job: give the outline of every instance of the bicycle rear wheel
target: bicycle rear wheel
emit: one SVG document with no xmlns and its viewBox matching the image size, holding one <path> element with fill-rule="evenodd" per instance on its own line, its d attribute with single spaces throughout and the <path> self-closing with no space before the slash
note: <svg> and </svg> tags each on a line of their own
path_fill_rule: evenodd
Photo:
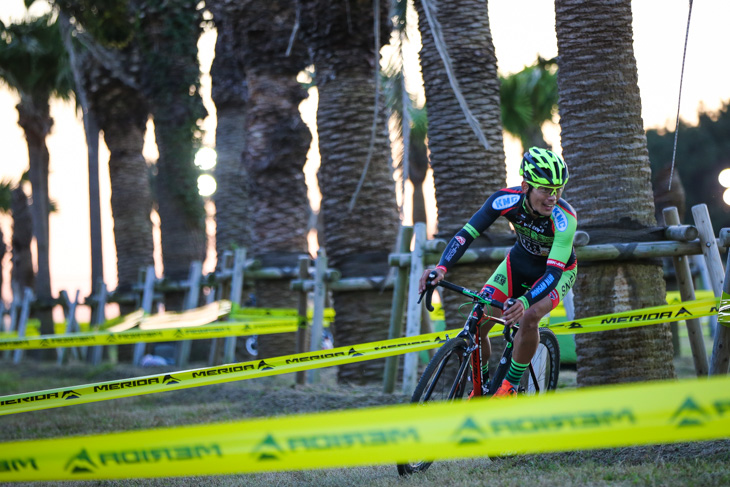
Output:
<svg viewBox="0 0 730 487">
<path fill-rule="evenodd" d="M 558 341 L 554 333 L 548 328 L 539 328 L 540 342 L 531 363 L 535 376 L 533 377 L 529 369 L 525 372 L 520 383 L 520 390 L 527 395 L 543 394 L 549 390 L 553 390 L 557 388 L 560 364 L 560 354 Z"/>
<path fill-rule="evenodd" d="M 448 401 L 461 399 L 467 391 L 467 387 L 472 383 L 468 380 L 470 376 L 469 354 L 467 354 L 468 342 L 464 337 L 456 337 L 446 342 L 437 352 L 428 364 L 417 385 L 411 399 L 412 403 L 426 404 L 432 401 Z M 433 462 L 420 460 L 397 465 L 398 471 L 401 476 L 406 476 L 416 472 L 425 471 Z"/>
</svg>

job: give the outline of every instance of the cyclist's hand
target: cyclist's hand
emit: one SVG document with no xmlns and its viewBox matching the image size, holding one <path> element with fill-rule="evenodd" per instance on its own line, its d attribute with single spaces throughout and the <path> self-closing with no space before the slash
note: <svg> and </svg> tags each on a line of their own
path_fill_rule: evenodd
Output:
<svg viewBox="0 0 730 487">
<path fill-rule="evenodd" d="M 507 308 L 503 311 L 502 317 L 506 320 L 508 325 L 512 325 L 518 322 L 523 316 L 525 311 L 523 303 L 519 300 L 512 300 L 512 305 Z"/>
<path fill-rule="evenodd" d="M 434 285 L 443 279 L 444 279 L 445 273 L 443 269 L 437 268 L 435 269 L 426 269 L 422 275 L 419 281 L 419 293 L 423 293 L 426 289 L 426 285 L 429 279 L 429 276 L 433 271 L 437 276 L 430 280 L 431 285 Z"/>
</svg>

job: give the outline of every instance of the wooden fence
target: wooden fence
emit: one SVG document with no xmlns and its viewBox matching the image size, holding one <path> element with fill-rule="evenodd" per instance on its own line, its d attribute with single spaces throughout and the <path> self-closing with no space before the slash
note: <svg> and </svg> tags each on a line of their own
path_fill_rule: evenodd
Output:
<svg viewBox="0 0 730 487">
<path fill-rule="evenodd" d="M 312 350 L 317 350 L 321 339 L 327 291 L 353 291 L 373 289 L 393 289 L 389 338 L 402 337 L 405 314 L 405 336 L 412 336 L 421 333 L 422 306 L 417 304 L 417 285 L 425 267 L 436 263 L 447 243 L 443 240 L 427 240 L 425 224 L 417 224 L 413 227 L 401 227 L 397 251 L 390 255 L 389 262 L 395 272 L 379 278 L 342 277 L 338 271 L 327 267 L 326 256 L 321 249 L 313 267 L 308 256 L 300 256 L 297 268 L 264 268 L 255 260 L 246 258 L 246 250 L 241 248 L 220 256 L 217 272 L 202 275 L 200 262 L 193 263 L 187 280 L 178 282 L 156 278 L 152 266 L 141 271 L 139 281 L 130 294 L 107 293 L 103 285 L 86 300 L 86 304 L 94 304 L 98 314 L 96 322 L 103 322 L 103 302 L 132 300 L 147 313 L 153 312 L 155 301 L 162 301 L 166 292 L 185 291 L 184 308 L 191 309 L 198 305 L 202 288 L 208 288 L 207 300 L 226 298 L 240 305 L 245 281 L 272 279 L 291 281 L 291 289 L 299 293 L 299 314 L 305 318 L 308 296 L 312 294 L 313 310 L 310 345 Z M 695 225 L 680 225 L 676 207 L 664 210 L 666 226 L 646 231 L 641 235 L 633 234 L 624 242 L 590 244 L 591 234 L 578 230 L 574 243 L 578 259 L 583 262 L 600 261 L 623 261 L 668 257 L 672 258 L 682 300 L 694 300 L 694 286 L 687 257 L 697 255 L 704 258 L 714 294 L 719 298 L 723 291 L 730 293 L 729 284 L 719 251 L 730 246 L 730 229 L 723 229 L 717 239 L 714 235 L 706 205 L 696 205 L 692 210 Z M 712 359 L 708 362 L 698 320 L 689 319 L 687 324 L 695 368 L 699 376 L 727 373 L 730 360 L 730 330 L 719 326 L 715 334 Z M 457 265 L 487 262 L 498 263 L 504 258 L 512 245 L 493 247 L 469 248 Z M 212 342 L 209 363 L 229 363 L 235 360 L 236 337 Z M 27 294 L 21 299 L 15 300 L 9 310 L 12 328 L 20 333 L 33 298 Z M 413 391 L 417 377 L 417 357 L 416 353 L 405 355 L 403 391 Z M 385 360 L 384 391 L 394 391 L 398 367 L 398 355 Z M 182 366 L 187 363 L 190 351 L 190 342 L 179 342 L 176 351 L 176 363 Z M 66 296 L 67 331 L 74 331 L 74 312 L 78 297 L 73 303 Z M 299 328 L 297 340 L 297 352 L 304 351 L 306 328 Z M 144 350 L 144 344 L 137 344 L 133 360 L 138 365 Z M 317 379 L 317 371 L 310 371 L 307 377 L 310 382 Z M 304 383 L 305 375 L 300 372 L 296 380 Z M 95 362 L 101 359 L 100 353 L 96 350 Z M 59 348 L 59 362 L 64 357 Z"/>
</svg>

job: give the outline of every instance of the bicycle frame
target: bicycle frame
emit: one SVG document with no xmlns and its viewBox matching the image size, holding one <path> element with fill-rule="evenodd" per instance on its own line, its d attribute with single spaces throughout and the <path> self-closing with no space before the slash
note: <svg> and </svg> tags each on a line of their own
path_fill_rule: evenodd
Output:
<svg viewBox="0 0 730 487">
<path fill-rule="evenodd" d="M 470 355 L 469 360 L 463 360 L 457 375 L 458 380 L 453 383 L 450 393 L 450 397 L 455 397 L 457 388 L 463 387 L 462 382 L 467 364 L 471 364 L 472 374 L 473 396 L 491 395 L 502 381 L 506 375 L 511 360 L 513 338 L 519 329 L 519 325 L 507 326 L 506 321 L 500 317 L 490 316 L 485 320 L 484 306 L 489 305 L 502 309 L 504 303 L 489 299 L 485 296 L 447 281 L 442 280 L 436 284 L 451 290 L 472 298 L 475 303 L 462 331 L 458 334 L 468 340 L 468 347 L 466 353 Z M 504 326 L 503 334 L 507 344 L 493 378 L 485 384 L 485 379 L 482 373 L 482 366 L 483 360 L 481 343 L 480 328 L 483 323 L 489 321 Z M 434 286 L 425 292 L 426 296 L 426 305 L 429 310 L 433 310 L 431 303 L 431 298 Z M 536 375 L 530 362 L 528 369 L 534 383 L 537 383 Z M 437 372 L 440 376 L 441 369 Z"/>
</svg>

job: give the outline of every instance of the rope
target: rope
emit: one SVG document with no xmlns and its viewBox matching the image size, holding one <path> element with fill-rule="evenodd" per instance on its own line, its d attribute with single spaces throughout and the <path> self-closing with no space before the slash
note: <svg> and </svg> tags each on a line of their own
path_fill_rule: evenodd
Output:
<svg viewBox="0 0 730 487">
<path fill-rule="evenodd" d="M 380 96 L 380 63 L 379 59 L 380 55 L 380 5 L 379 0 L 374 0 L 373 4 L 374 12 L 374 31 L 375 53 L 375 96 L 373 112 L 373 120 L 371 128 L 371 135 L 365 164 L 359 180 L 348 206 L 348 214 L 353 211 L 356 201 L 364 183 L 373 155 L 377 127 L 378 115 L 378 103 Z M 349 11 L 349 0 L 347 6 L 348 18 L 350 18 Z"/>
<path fill-rule="evenodd" d="M 675 134 L 674 138 L 672 158 L 670 174 L 668 186 L 668 190 L 671 190 L 671 186 L 672 182 L 675 163 L 678 136 L 680 112 L 682 87 L 688 39 L 690 24 L 692 10 L 693 0 L 689 0 L 689 10 L 688 17 L 685 40 L 680 79 L 677 114 L 675 125 Z"/>
</svg>

